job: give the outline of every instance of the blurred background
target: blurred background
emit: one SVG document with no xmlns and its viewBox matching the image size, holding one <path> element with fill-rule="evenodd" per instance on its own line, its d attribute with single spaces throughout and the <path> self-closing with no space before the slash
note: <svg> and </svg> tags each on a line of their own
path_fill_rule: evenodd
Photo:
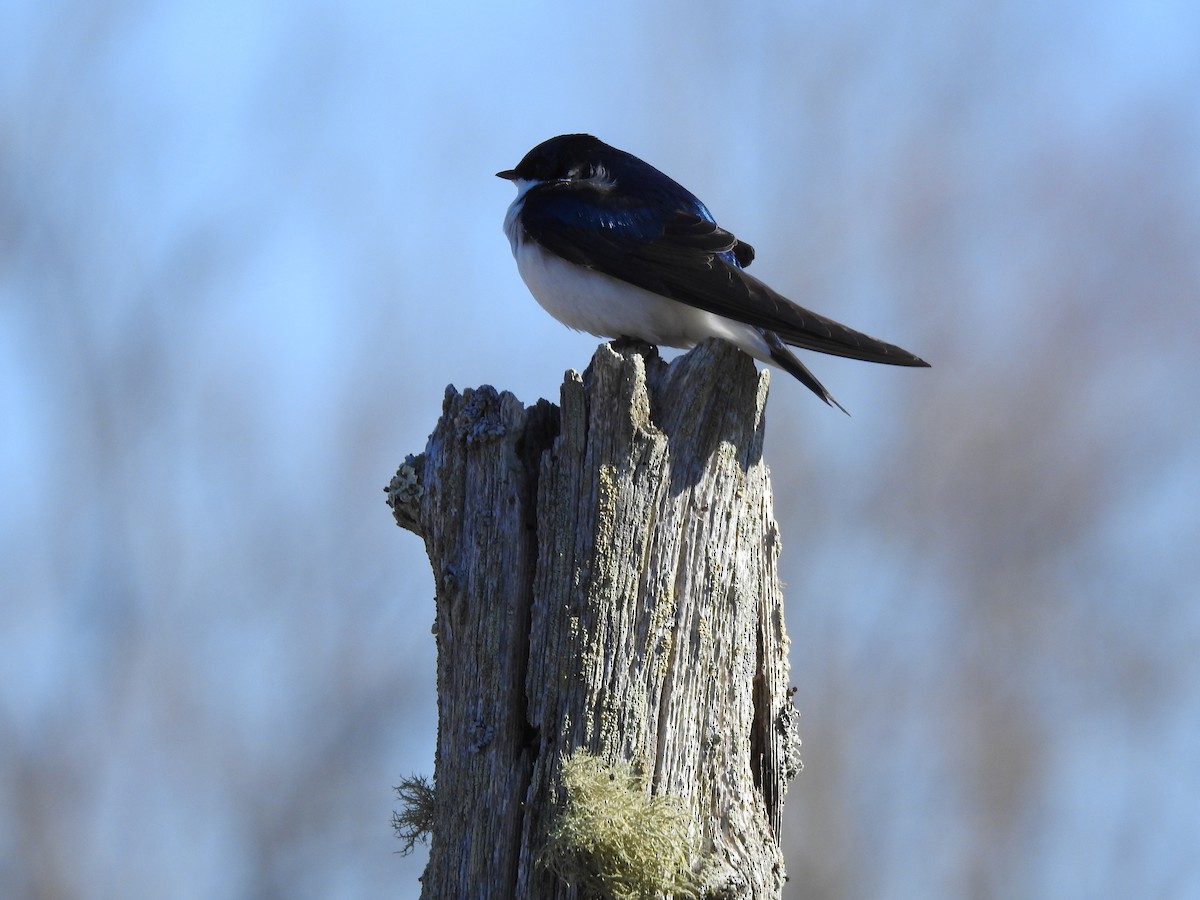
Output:
<svg viewBox="0 0 1200 900">
<path fill-rule="evenodd" d="M 790 378 L 774 377 L 766 447 L 781 529 L 805 764 L 785 808 L 790 898 L 1190 898 L 1200 896 L 1200 372 L 1200 6 L 1192 2 L 819 2 L 554 4 L 8 1 L 0 15 L 0 896 L 8 898 L 416 898 L 425 853 L 400 856 L 389 822 L 400 777 L 433 770 L 435 716 L 432 581 L 420 540 L 394 526 L 381 491 L 406 453 L 422 450 L 447 386 L 497 385 L 526 401 L 556 397 L 564 370 L 585 368 L 597 340 L 567 331 L 538 308 L 520 281 L 500 226 L 514 189 L 492 175 L 552 134 L 586 130 L 653 163 L 699 194 L 723 225 L 757 246 L 756 274 L 804 304 L 925 356 L 933 370 L 899 370 L 810 355 L 806 360 L 854 417 L 826 408 Z"/>
</svg>

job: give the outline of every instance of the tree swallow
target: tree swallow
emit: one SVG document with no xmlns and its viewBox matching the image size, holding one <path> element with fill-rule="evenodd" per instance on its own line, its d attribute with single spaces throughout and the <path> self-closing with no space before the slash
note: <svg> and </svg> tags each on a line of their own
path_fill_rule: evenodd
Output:
<svg viewBox="0 0 1200 900">
<path fill-rule="evenodd" d="M 571 328 L 607 338 L 632 338 L 659 345 L 687 348 L 714 336 L 731 342 L 753 357 L 788 371 L 828 404 L 844 410 L 787 345 L 860 360 L 906 366 L 929 366 L 922 359 L 900 348 L 868 336 L 797 305 L 744 271 L 754 258 L 754 248 L 718 226 L 704 203 L 682 186 L 642 160 L 584 133 L 554 137 L 531 149 L 514 169 L 497 172 L 498 177 L 513 181 L 518 191 L 503 224 L 522 278 L 537 301 L 556 318 Z"/>
</svg>

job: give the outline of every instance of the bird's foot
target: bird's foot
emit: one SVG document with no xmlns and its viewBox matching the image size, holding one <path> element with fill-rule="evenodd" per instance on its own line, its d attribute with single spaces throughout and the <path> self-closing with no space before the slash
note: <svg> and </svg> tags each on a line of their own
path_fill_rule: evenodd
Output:
<svg viewBox="0 0 1200 900">
<path fill-rule="evenodd" d="M 658 354 L 657 347 L 653 344 L 638 338 L 623 336 L 610 340 L 610 345 L 615 352 L 622 353 L 633 351 L 638 353 L 644 357 L 657 358 Z"/>
</svg>

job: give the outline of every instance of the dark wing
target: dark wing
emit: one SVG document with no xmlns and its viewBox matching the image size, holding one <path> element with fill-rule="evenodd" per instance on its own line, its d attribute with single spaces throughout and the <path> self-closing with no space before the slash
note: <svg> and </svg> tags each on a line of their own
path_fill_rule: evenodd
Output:
<svg viewBox="0 0 1200 900">
<path fill-rule="evenodd" d="M 589 218 L 579 219 L 580 199 L 574 191 L 593 188 L 558 182 L 541 185 L 529 191 L 520 217 L 531 239 L 568 261 L 596 270 L 661 295 L 728 318 L 775 332 L 783 342 L 797 347 L 860 360 L 906 366 L 928 366 L 923 360 L 907 351 L 854 330 L 797 305 L 743 270 L 754 256 L 753 248 L 705 217 L 677 211 L 668 215 L 665 226 L 662 211 L 651 206 L 624 206 L 606 202 L 603 192 L 588 197 Z"/>
</svg>

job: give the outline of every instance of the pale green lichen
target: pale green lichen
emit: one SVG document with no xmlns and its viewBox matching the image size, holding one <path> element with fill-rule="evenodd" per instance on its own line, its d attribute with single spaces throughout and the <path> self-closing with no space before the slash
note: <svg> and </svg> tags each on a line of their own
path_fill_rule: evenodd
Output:
<svg viewBox="0 0 1200 900">
<path fill-rule="evenodd" d="M 617 900 L 641 900 L 665 894 L 680 898 L 698 898 L 699 879 L 692 867 L 692 859 L 698 851 L 689 816 L 677 797 L 646 795 L 643 779 L 635 775 L 628 763 L 611 764 L 580 750 L 564 762 L 560 779 L 566 796 L 549 831 L 540 861 L 564 880 L 583 889 L 584 893 Z"/>
<path fill-rule="evenodd" d="M 398 469 L 391 485 L 389 485 L 392 495 L 402 502 L 415 502 L 423 496 L 424 488 L 421 482 L 421 461 L 410 453 Z"/>
</svg>

